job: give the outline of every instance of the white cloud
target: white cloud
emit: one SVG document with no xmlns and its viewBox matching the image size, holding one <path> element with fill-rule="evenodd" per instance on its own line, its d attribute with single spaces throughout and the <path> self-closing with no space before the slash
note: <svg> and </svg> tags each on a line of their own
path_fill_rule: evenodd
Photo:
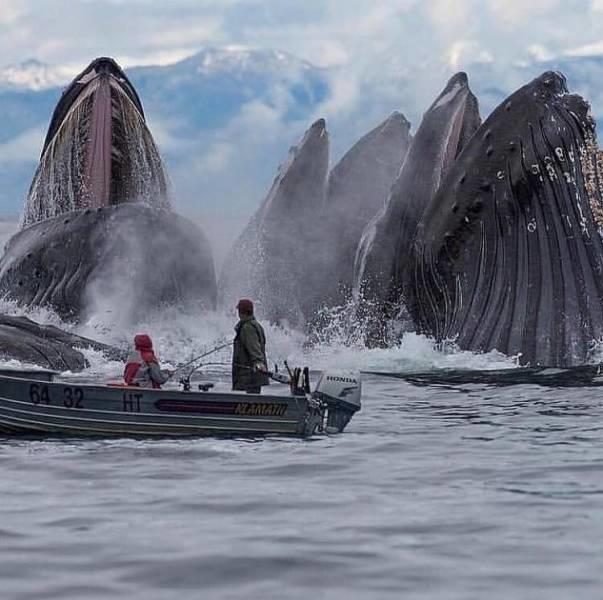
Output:
<svg viewBox="0 0 603 600">
<path fill-rule="evenodd" d="M 460 28 L 465 26 L 471 19 L 472 3 L 464 0 L 433 0 L 425 4 L 427 13 L 434 24 L 441 29 L 454 30 L 458 31 Z"/>
<path fill-rule="evenodd" d="M 344 65 L 349 62 L 350 57 L 348 52 L 342 43 L 331 40 L 324 40 L 317 43 L 312 61 L 316 66 L 323 67 L 331 67 Z"/>
<path fill-rule="evenodd" d="M 192 157 L 189 166 L 197 176 L 202 175 L 206 177 L 212 177 L 218 175 L 226 176 L 226 172 L 232 165 L 232 160 L 235 149 L 230 141 L 220 140 L 216 140 L 203 148 L 203 152 Z"/>
<path fill-rule="evenodd" d="M 330 27 L 355 37 L 363 37 L 367 35 L 377 35 L 381 32 L 389 30 L 391 26 L 397 27 L 401 24 L 400 20 L 410 12 L 417 3 L 417 0 L 383 0 L 371 3 L 361 2 L 343 2 L 339 0 L 328 2 L 331 18 Z"/>
<path fill-rule="evenodd" d="M 586 48 L 598 41 L 603 24 L 603 0 L 509 0 L 380 0 L 374 3 L 363 0 L 316 0 L 311 3 L 275 2 L 267 0 L 178 0 L 162 3 L 151 0 L 55 0 L 51 3 L 34 0 L 0 0 L 0 56 L 4 65 L 35 57 L 52 64 L 85 63 L 102 54 L 113 56 L 126 66 L 137 64 L 168 64 L 196 51 L 203 45 L 243 44 L 251 47 L 283 49 L 321 66 L 345 66 L 356 73 L 382 68 L 383 57 L 410 63 L 444 60 L 458 65 L 472 58 L 468 50 L 459 53 L 458 40 L 471 40 L 479 50 L 475 60 L 484 62 L 490 55 L 509 65 L 544 53 L 534 49 Z"/>
<path fill-rule="evenodd" d="M 539 44 L 532 44 L 528 46 L 527 51 L 531 58 L 537 61 L 545 61 L 550 60 L 554 57 L 554 53 L 544 46 Z"/>
<path fill-rule="evenodd" d="M 155 65 L 163 66 L 176 63 L 190 56 L 197 48 L 189 48 L 187 49 L 178 49 L 162 50 L 132 55 L 128 54 L 119 54 L 113 55 L 115 59 L 122 68 L 127 68 L 139 66 L 148 66 Z M 80 70 L 86 65 L 81 63 Z"/>
<path fill-rule="evenodd" d="M 494 61 L 494 58 L 490 52 L 480 47 L 479 43 L 473 40 L 460 40 L 453 43 L 448 52 L 447 57 L 447 62 L 451 69 L 455 71 L 465 68 L 472 64 L 481 63 L 490 63 Z"/>
<path fill-rule="evenodd" d="M 162 118 L 155 114 L 150 114 L 146 113 L 146 123 L 149 130 L 152 134 L 154 140 L 157 145 L 159 150 L 162 155 L 171 154 L 182 154 L 190 152 L 193 148 L 193 142 L 188 138 L 184 138 L 172 133 L 182 127 L 182 122 L 172 122 L 168 119 Z"/>
<path fill-rule="evenodd" d="M 12 25 L 24 12 L 24 6 L 22 0 L 0 0 L 0 25 Z"/>
<path fill-rule="evenodd" d="M 184 23 L 178 23 L 174 26 L 166 28 L 161 28 L 151 33 L 146 39 L 149 45 L 160 48 L 201 46 L 201 45 L 213 42 L 219 34 L 221 20 L 217 18 L 204 19 L 200 22 Z"/>
<path fill-rule="evenodd" d="M 520 23 L 529 23 L 533 20 L 556 11 L 562 7 L 562 0 L 489 0 L 488 2 L 491 10 L 496 20 L 502 24 L 514 26 Z"/>
<path fill-rule="evenodd" d="M 576 57 L 585 56 L 592 56 L 599 55 L 603 54 L 603 41 L 599 41 L 594 43 L 568 49 L 562 53 L 566 56 L 572 56 Z"/>
<path fill-rule="evenodd" d="M 320 106 L 316 111 L 315 118 L 322 116 L 328 118 L 341 112 L 349 111 L 357 104 L 360 91 L 360 83 L 354 73 L 350 73 L 344 70 L 339 70 L 334 72 L 330 80 L 330 93 L 328 98 Z"/>
</svg>

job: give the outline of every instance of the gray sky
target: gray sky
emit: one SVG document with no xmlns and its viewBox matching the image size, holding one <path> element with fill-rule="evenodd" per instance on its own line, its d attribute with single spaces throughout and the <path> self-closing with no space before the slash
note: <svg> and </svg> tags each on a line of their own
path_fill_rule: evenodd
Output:
<svg viewBox="0 0 603 600">
<path fill-rule="evenodd" d="M 322 66 L 344 65 L 350 68 L 377 68 L 381 61 L 445 61 L 454 69 L 463 68 L 469 62 L 495 60 L 505 63 L 522 61 L 534 57 L 581 53 L 603 52 L 603 0 L 304 0 L 52 0 L 0 0 L 0 67 L 30 58 L 80 68 L 96 55 L 107 54 L 114 56 L 125 66 L 171 62 L 197 51 L 201 46 L 230 44 L 283 49 Z"/>
</svg>

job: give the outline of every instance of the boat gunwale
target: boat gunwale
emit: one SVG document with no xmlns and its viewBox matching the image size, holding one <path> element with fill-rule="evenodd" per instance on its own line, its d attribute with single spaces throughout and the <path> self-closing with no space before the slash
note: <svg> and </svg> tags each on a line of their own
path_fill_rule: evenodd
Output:
<svg viewBox="0 0 603 600">
<path fill-rule="evenodd" d="M 159 394 L 180 394 L 186 397 L 194 396 L 196 398 L 202 399 L 204 395 L 217 394 L 221 396 L 231 396 L 235 398 L 257 398 L 268 399 L 271 401 L 287 401 L 291 399 L 308 401 L 307 395 L 298 394 L 276 395 L 257 393 L 248 393 L 243 391 L 233 390 L 224 392 L 214 391 L 186 391 L 181 389 L 157 388 L 150 388 L 138 386 L 98 384 L 64 380 L 55 380 L 33 379 L 22 377 L 16 377 L 4 375 L 0 373 L 0 380 L 7 379 L 17 382 L 23 382 L 40 383 L 54 385 L 63 385 L 71 387 L 81 387 L 89 389 L 96 389 L 105 391 L 132 390 L 144 391 L 144 393 Z"/>
</svg>

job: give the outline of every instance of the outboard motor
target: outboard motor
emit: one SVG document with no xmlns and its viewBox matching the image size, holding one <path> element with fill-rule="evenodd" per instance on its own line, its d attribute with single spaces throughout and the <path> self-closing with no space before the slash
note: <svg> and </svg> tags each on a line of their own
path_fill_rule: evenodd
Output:
<svg viewBox="0 0 603 600">
<path fill-rule="evenodd" d="M 344 430 L 354 413 L 361 409 L 361 380 L 359 372 L 349 371 L 323 371 L 312 397 L 325 403 L 327 408 L 326 425 L 325 429 L 327 433 L 338 433 Z"/>
</svg>

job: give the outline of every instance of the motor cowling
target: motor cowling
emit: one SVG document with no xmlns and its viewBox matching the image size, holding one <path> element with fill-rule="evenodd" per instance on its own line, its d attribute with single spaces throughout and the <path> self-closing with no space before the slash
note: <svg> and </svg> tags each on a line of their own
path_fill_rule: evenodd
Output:
<svg viewBox="0 0 603 600">
<path fill-rule="evenodd" d="M 323 372 L 318 381 L 312 397 L 325 403 L 327 408 L 326 425 L 327 433 L 342 432 L 349 422 L 354 413 L 361 409 L 361 378 L 359 372 L 351 371 L 333 371 L 329 370 Z"/>
</svg>

